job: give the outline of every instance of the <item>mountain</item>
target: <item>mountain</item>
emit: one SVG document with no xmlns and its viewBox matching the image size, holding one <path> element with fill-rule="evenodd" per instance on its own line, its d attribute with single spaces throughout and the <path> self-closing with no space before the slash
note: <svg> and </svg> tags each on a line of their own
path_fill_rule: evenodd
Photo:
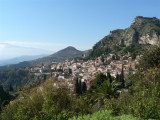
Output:
<svg viewBox="0 0 160 120">
<path fill-rule="evenodd" d="M 64 61 L 64 60 L 77 57 L 81 56 L 84 52 L 80 51 L 75 48 L 71 46 L 68 47 L 57 52 L 49 56 L 41 58 L 42 59 L 37 59 L 36 62 L 40 63 L 44 63 L 59 62 Z"/>
<path fill-rule="evenodd" d="M 11 59 L 16 57 L 27 56 L 33 56 L 42 55 L 49 54 L 53 53 L 53 52 L 46 50 L 36 48 L 26 47 L 14 45 L 6 43 L 0 43 L 0 60 L 4 60 Z"/>
<path fill-rule="evenodd" d="M 24 61 L 28 61 L 33 60 L 47 56 L 48 55 L 37 55 L 33 56 L 23 56 L 12 58 L 13 59 L 0 60 L 0 66 L 3 66 L 9 64 L 16 64 Z"/>
<path fill-rule="evenodd" d="M 70 46 L 57 52 L 51 55 L 45 57 L 30 61 L 26 61 L 18 63 L 19 64 L 14 64 L 3 66 L 0 67 L 0 69 L 14 69 L 18 68 L 27 67 L 35 66 L 39 64 L 45 63 L 58 62 L 64 61 L 64 60 L 73 58 L 81 56 L 81 55 L 85 53 L 82 51 L 80 51 L 73 47 Z"/>
<path fill-rule="evenodd" d="M 93 58 L 110 53 L 111 52 L 115 53 L 134 52 L 137 54 L 141 51 L 146 49 L 151 45 L 156 45 L 160 43 L 160 20 L 155 17 L 151 18 L 139 16 L 137 16 L 129 27 L 125 29 L 119 29 L 112 31 L 110 31 L 110 34 L 106 36 L 93 46 L 93 47 L 90 53 L 89 57 Z M 135 52 L 138 48 L 139 50 Z"/>
</svg>

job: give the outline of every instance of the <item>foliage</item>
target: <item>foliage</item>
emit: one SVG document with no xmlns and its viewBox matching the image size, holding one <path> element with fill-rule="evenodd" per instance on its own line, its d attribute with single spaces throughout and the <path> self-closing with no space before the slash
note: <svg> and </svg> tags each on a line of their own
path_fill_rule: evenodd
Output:
<svg viewBox="0 0 160 120">
<path fill-rule="evenodd" d="M 86 84 L 76 79 L 75 90 L 78 95 L 74 97 L 66 87 L 56 88 L 54 85 L 55 80 L 53 79 L 48 80 L 44 83 L 37 87 L 28 91 L 22 91 L 18 98 L 5 107 L 3 109 L 1 113 L 1 120 L 17 120 L 21 119 L 26 120 L 30 119 L 37 120 L 49 120 L 53 119 L 62 120 L 75 119 L 79 120 L 96 119 L 103 120 L 110 119 L 117 120 L 121 119 L 125 120 L 132 119 L 160 119 L 160 75 L 159 60 L 160 62 L 159 51 L 160 51 L 158 47 L 150 49 L 148 53 L 144 54 L 143 58 L 140 61 L 139 71 L 135 74 L 128 77 L 130 84 L 128 87 L 124 88 L 125 82 L 124 78 L 123 67 L 121 74 L 116 76 L 116 78 L 111 77 L 109 72 L 107 76 L 101 73 L 96 75 L 96 77 L 91 83 L 89 90 L 85 92 L 86 88 Z M 118 87 L 118 85 L 121 81 L 121 87 Z M 11 74 L 12 78 L 16 74 L 13 72 L 15 74 Z M 127 47 L 123 45 L 122 48 Z"/>
<path fill-rule="evenodd" d="M 140 62 L 139 68 L 143 70 L 145 70 L 153 67 L 157 67 L 160 63 L 160 47 L 156 46 L 153 47 L 149 49 L 149 50 L 145 52 L 142 58 L 139 62 Z"/>
<path fill-rule="evenodd" d="M 105 99 L 105 108 L 111 110 L 113 115 L 117 115 L 130 114 L 139 118 L 140 119 L 160 119 L 160 102 L 159 104 L 160 98 L 160 74 L 159 63 L 160 59 L 159 54 L 159 47 L 154 47 L 156 48 L 151 48 L 149 52 L 148 50 L 141 59 L 140 62 L 140 67 L 139 65 L 140 70 L 136 72 L 137 73 L 129 77 L 130 83 L 129 89 L 121 89 L 120 92 L 121 92 L 119 97 L 114 97 L 110 99 Z M 120 77 L 118 74 L 116 80 L 117 81 L 119 81 L 121 74 Z"/>
<path fill-rule="evenodd" d="M 122 82 L 122 87 L 126 86 L 125 85 L 124 76 L 123 66 L 122 69 L 120 76 L 120 82 Z"/>
<path fill-rule="evenodd" d="M 87 91 L 87 87 L 85 82 L 80 82 L 82 81 L 77 79 L 79 78 L 76 78 L 75 87 L 75 92 L 77 96 L 81 95 L 81 94 L 86 92 Z"/>
<path fill-rule="evenodd" d="M 90 88 L 84 96 L 85 96 L 85 99 L 88 105 L 90 105 L 91 109 L 91 111 L 92 113 L 97 111 L 104 107 L 104 101 L 105 99 L 109 99 L 114 96 L 116 92 L 114 91 L 116 90 L 114 84 L 114 82 L 112 82 L 113 78 L 111 77 L 109 73 L 108 74 L 107 78 L 105 74 L 104 76 L 101 72 L 100 74 L 97 74 L 96 78 L 93 80 L 92 81 L 90 87 Z"/>
<path fill-rule="evenodd" d="M 27 86 L 31 88 L 31 87 L 36 86 L 36 85 L 41 83 L 46 80 L 45 75 L 36 76 L 33 74 L 28 71 L 30 70 L 22 69 L 17 69 L 13 70 L 0 70 L 0 85 L 1 83 L 4 87 L 5 88 L 10 89 L 8 90 L 12 90 L 14 89 L 16 91 L 22 87 L 25 86 Z"/>
<path fill-rule="evenodd" d="M 111 113 L 111 111 L 102 110 L 100 111 L 99 111 L 93 114 L 89 114 L 84 116 L 78 116 L 78 118 L 76 117 L 71 118 L 68 120 L 136 120 L 138 119 L 129 115 L 116 116 L 112 116 Z"/>
<path fill-rule="evenodd" d="M 24 90 L 19 96 L 19 97 L 10 104 L 8 105 L 2 110 L 1 117 L 2 120 L 18 120 L 22 119 L 24 120 L 33 119 L 46 120 L 55 119 L 62 120 L 66 120 L 76 114 L 83 113 L 84 115 L 84 112 L 87 113 L 88 109 L 87 105 L 86 105 L 84 100 L 80 98 L 73 98 L 73 97 L 69 95 L 69 91 L 65 87 L 59 88 L 55 88 L 53 85 L 53 84 L 55 80 L 54 79 L 52 80 L 48 80 L 40 86 L 32 89 L 29 91 L 24 92 Z"/>
<path fill-rule="evenodd" d="M 78 78 L 76 78 L 75 89 L 75 93 L 78 95 L 82 94 L 81 93 L 81 88 L 80 87 Z"/>
<path fill-rule="evenodd" d="M 0 85 L 0 110 L 1 112 L 1 107 L 6 106 L 4 105 L 8 104 L 11 99 L 11 97 L 9 93 L 9 92 L 4 90 L 2 85 Z"/>
<path fill-rule="evenodd" d="M 119 98 L 112 98 L 111 100 L 107 100 L 107 98 L 105 102 L 107 110 L 108 109 L 110 109 L 114 112 L 112 112 L 114 115 L 131 114 L 134 116 L 135 116 L 146 119 L 152 118 L 153 119 L 160 119 L 160 102 L 159 104 L 160 98 L 160 71 L 158 68 L 154 68 L 154 69 L 147 70 L 145 73 L 141 73 L 139 72 L 132 76 L 131 81 L 132 81 L 132 85 L 129 89 L 129 92 L 122 92 Z"/>
<path fill-rule="evenodd" d="M 108 78 L 106 76 L 101 73 L 95 76 L 97 77 L 93 80 L 92 81 L 90 86 L 90 90 L 95 89 L 96 89 Z"/>
<path fill-rule="evenodd" d="M 13 85 L 10 85 L 9 90 L 9 91 L 13 91 L 14 90 L 12 86 Z"/>
<path fill-rule="evenodd" d="M 81 88 L 83 94 L 84 93 L 87 91 L 87 87 L 85 82 L 82 82 L 82 90 Z"/>
</svg>

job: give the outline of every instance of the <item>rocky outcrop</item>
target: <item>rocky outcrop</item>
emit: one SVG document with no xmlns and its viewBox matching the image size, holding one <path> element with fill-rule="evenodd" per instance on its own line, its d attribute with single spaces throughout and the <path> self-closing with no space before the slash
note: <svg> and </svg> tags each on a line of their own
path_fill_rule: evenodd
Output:
<svg viewBox="0 0 160 120">
<path fill-rule="evenodd" d="M 158 35 L 155 33 L 151 35 L 147 34 L 143 36 L 142 35 L 139 39 L 139 44 L 145 44 L 158 45 L 160 42 L 160 35 Z"/>
<path fill-rule="evenodd" d="M 92 50 L 91 55 L 92 56 L 96 56 L 94 55 L 95 53 L 98 54 L 100 57 L 100 54 L 109 53 L 107 52 L 117 51 L 119 50 L 119 46 L 123 45 L 127 46 L 139 44 L 143 44 L 158 45 L 160 42 L 160 19 L 158 19 L 155 17 L 152 18 L 139 16 L 137 17 L 136 17 L 128 28 L 123 30 L 124 29 L 119 29 L 111 31 L 109 35 L 107 36 L 106 36 L 97 43 L 95 45 Z"/>
</svg>

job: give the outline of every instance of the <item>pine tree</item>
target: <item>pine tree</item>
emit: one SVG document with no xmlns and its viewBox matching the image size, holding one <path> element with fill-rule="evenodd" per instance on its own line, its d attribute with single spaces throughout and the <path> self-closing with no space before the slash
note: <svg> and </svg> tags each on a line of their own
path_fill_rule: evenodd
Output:
<svg viewBox="0 0 160 120">
<path fill-rule="evenodd" d="M 68 72 L 71 76 L 72 72 L 72 69 L 69 68 Z"/>
<path fill-rule="evenodd" d="M 107 78 L 110 82 L 111 84 L 112 82 L 112 78 L 109 71 L 108 73 L 107 71 Z"/>
<path fill-rule="evenodd" d="M 75 88 L 75 92 L 78 96 L 79 94 L 79 85 L 78 78 L 76 78 Z"/>
<path fill-rule="evenodd" d="M 126 86 L 125 85 L 124 76 L 123 66 L 122 65 L 122 70 L 120 76 L 120 82 L 122 82 L 122 87 Z"/>
<path fill-rule="evenodd" d="M 117 72 L 116 78 L 116 82 L 119 82 L 120 81 L 120 77 L 118 73 Z"/>
<path fill-rule="evenodd" d="M 13 88 L 11 84 L 10 83 L 9 91 L 13 91 Z"/>
<path fill-rule="evenodd" d="M 80 79 L 79 84 L 79 95 L 82 94 L 82 84 Z"/>
<path fill-rule="evenodd" d="M 4 91 L 3 87 L 4 86 L 0 85 L 0 105 L 3 105 L 1 104 L 6 100 L 9 100 L 10 99 L 9 92 Z M 4 105 L 7 103 L 2 104 Z M 1 106 L 0 107 L 1 110 Z"/>
<path fill-rule="evenodd" d="M 104 63 L 104 57 L 102 55 L 101 58 L 102 63 Z"/>
<path fill-rule="evenodd" d="M 87 91 L 87 87 L 85 82 L 82 82 L 82 86 L 81 90 L 82 88 L 82 93 L 85 93 Z"/>
</svg>

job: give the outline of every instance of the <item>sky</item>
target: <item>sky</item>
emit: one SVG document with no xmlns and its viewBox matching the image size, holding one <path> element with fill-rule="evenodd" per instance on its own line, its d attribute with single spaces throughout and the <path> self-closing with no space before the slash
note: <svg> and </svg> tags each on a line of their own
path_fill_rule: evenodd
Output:
<svg viewBox="0 0 160 120">
<path fill-rule="evenodd" d="M 93 45 L 105 36 L 109 34 L 110 31 L 117 29 L 124 29 L 128 27 L 136 16 L 153 17 L 160 18 L 160 13 L 159 15 L 160 7 L 160 0 L 0 0 L 0 44 L 3 43 L 0 47 L 0 55 L 3 44 L 8 44 L 23 47 L 42 49 L 48 51 L 55 52 L 68 46 L 73 46 L 80 50 L 84 50 L 91 49 Z"/>
</svg>

